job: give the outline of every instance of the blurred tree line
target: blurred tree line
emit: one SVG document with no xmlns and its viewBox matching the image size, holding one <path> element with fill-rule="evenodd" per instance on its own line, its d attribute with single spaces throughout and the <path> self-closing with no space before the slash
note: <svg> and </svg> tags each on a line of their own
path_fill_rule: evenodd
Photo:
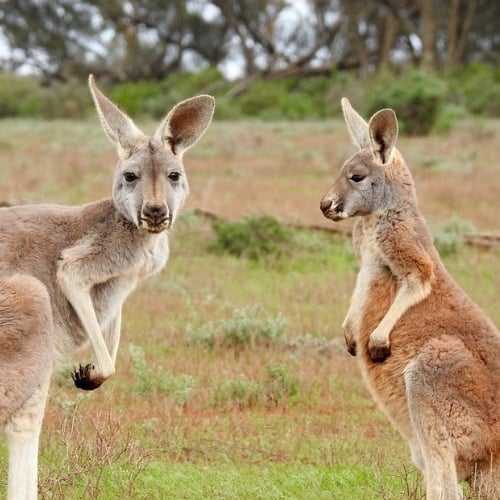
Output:
<svg viewBox="0 0 500 500">
<path fill-rule="evenodd" d="M 235 70 L 245 83 L 238 91 L 243 91 L 255 77 L 270 79 L 287 76 L 330 74 L 336 70 L 354 70 L 362 77 L 392 67 L 412 65 L 441 70 L 476 61 L 497 65 L 500 55 L 500 2 L 488 0 L 118 0 L 3 0 L 0 4 L 0 34 L 8 50 L 2 51 L 1 64 L 4 71 L 32 68 L 47 81 L 85 77 L 90 71 L 112 82 L 134 81 L 141 79 L 161 80 L 173 72 L 198 69 L 212 66 Z"/>
<path fill-rule="evenodd" d="M 500 2 L 488 0 L 0 0 L 0 116 L 40 116 L 46 118 L 81 118 L 91 106 L 84 81 L 93 72 L 115 101 L 132 115 L 160 116 L 180 99 L 203 92 L 217 96 L 217 118 L 302 119 L 327 118 L 339 113 L 339 98 L 346 94 L 366 114 L 385 106 L 396 108 L 404 132 L 415 134 L 449 130 L 453 124 L 470 114 L 500 117 Z"/>
</svg>

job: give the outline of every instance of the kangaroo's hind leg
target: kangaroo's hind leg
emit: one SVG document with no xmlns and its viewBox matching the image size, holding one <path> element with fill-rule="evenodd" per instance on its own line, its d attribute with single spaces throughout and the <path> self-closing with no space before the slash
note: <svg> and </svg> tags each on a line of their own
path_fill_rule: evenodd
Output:
<svg viewBox="0 0 500 500">
<path fill-rule="evenodd" d="M 456 500 L 462 498 L 462 491 L 458 484 L 464 478 L 464 471 L 457 471 L 457 461 L 460 457 L 472 460 L 479 444 L 488 434 L 487 424 L 481 416 L 487 414 L 487 402 L 477 390 L 477 386 L 488 382 L 484 379 L 486 375 L 461 340 L 447 335 L 429 341 L 418 355 L 404 370 L 404 378 L 410 416 L 423 463 L 423 471 L 426 484 L 427 500 Z"/>
<path fill-rule="evenodd" d="M 47 291 L 41 282 L 32 277 L 24 275 L 14 275 L 0 279 L 0 425 L 7 442 L 9 455 L 8 500 L 28 500 L 35 499 L 37 495 L 38 444 L 50 379 L 53 359 L 52 319 L 50 301 Z"/>
</svg>

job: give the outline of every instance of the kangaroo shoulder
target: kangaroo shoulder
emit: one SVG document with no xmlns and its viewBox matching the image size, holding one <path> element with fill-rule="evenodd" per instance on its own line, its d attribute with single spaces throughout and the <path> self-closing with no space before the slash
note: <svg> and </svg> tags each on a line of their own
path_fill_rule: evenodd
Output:
<svg viewBox="0 0 500 500">
<path fill-rule="evenodd" d="M 434 267 L 434 256 L 435 252 L 433 248 L 432 237 L 423 218 L 418 214 L 411 214 L 401 213 L 378 219 L 376 224 L 375 237 L 377 250 L 396 276 L 402 276 L 416 272 L 427 279 L 431 277 Z"/>
</svg>

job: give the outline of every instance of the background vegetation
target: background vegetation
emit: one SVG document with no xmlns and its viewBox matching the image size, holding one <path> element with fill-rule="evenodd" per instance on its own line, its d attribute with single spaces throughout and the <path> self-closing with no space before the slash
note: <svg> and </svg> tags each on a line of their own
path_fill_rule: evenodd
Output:
<svg viewBox="0 0 500 500">
<path fill-rule="evenodd" d="M 40 463 L 40 498 L 45 499 L 164 499 L 421 499 L 424 495 L 420 474 L 412 466 L 405 443 L 379 412 L 363 384 L 354 358 L 346 353 L 340 328 L 358 271 L 349 240 L 351 221 L 336 225 L 321 217 L 319 201 L 353 148 L 340 116 L 339 98 L 346 95 L 365 117 L 380 107 L 394 107 L 401 121 L 400 148 L 414 173 L 422 209 L 450 273 L 499 325 L 500 262 L 498 201 L 500 197 L 500 70 L 498 65 L 500 4 L 486 0 L 230 0 L 5 0 L 0 3 L 0 202 L 84 203 L 108 195 L 116 155 L 100 128 L 85 84 L 89 73 L 94 73 L 105 92 L 151 133 L 159 120 L 177 101 L 204 92 L 217 98 L 215 121 L 201 142 L 185 159 L 192 194 L 171 238 L 171 258 L 164 272 L 142 285 L 126 305 L 116 375 L 92 395 L 76 391 L 69 377 L 72 367 L 89 359 L 89 352 L 81 352 L 55 373 L 42 436 Z M 5 446 L 0 443 L 0 491 L 5 490 L 7 462 Z"/>
<path fill-rule="evenodd" d="M 334 224 L 321 217 L 319 202 L 341 164 L 353 151 L 344 123 L 338 119 L 301 122 L 215 121 L 200 144 L 185 156 L 191 188 L 188 204 L 171 237 L 171 258 L 164 272 L 142 284 L 126 304 L 116 375 L 92 394 L 75 390 L 68 373 L 77 363 L 89 361 L 89 351 L 81 352 L 56 371 L 47 408 L 40 455 L 40 497 L 74 499 L 146 498 L 227 499 L 418 499 L 423 497 L 421 478 L 411 463 L 407 446 L 377 409 L 361 380 L 356 360 L 346 353 L 340 327 L 353 289 L 357 266 L 351 249 L 348 223 Z M 500 248 L 467 246 L 468 234 L 499 229 L 498 211 L 492 210 L 500 196 L 498 152 L 500 124 L 496 119 L 466 120 L 447 135 L 402 138 L 399 145 L 415 176 L 422 207 L 452 275 L 499 325 Z M 31 202 L 83 203 L 108 194 L 116 154 L 100 128 L 97 117 L 81 121 L 4 119 L 0 144 L 0 200 Z M 5 488 L 7 462 L 5 448 L 0 448 L 0 492 Z M 157 122 L 137 120 L 145 131 L 154 131 Z"/>
<path fill-rule="evenodd" d="M 238 119 L 252 117 L 268 120 L 326 119 L 339 113 L 338 100 L 347 93 L 360 110 L 367 113 L 384 106 L 394 107 L 403 121 L 403 132 L 418 135 L 433 131 L 444 132 L 468 115 L 500 116 L 500 71 L 498 65 L 500 8 L 497 3 L 484 0 L 389 0 L 338 0 L 331 2 L 320 0 L 238 0 L 140 1 L 62 0 L 51 2 L 5 0 L 0 7 L 0 117 L 35 116 L 46 118 L 81 118 L 90 110 L 85 85 L 88 73 L 94 73 L 118 103 L 133 115 L 159 116 L 179 99 L 203 92 L 215 95 L 218 102 L 217 113 L 218 119 Z"/>
</svg>

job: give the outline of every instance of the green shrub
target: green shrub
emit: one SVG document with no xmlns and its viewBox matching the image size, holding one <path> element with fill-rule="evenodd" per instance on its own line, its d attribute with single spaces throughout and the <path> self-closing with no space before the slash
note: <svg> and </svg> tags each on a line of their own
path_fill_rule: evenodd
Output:
<svg viewBox="0 0 500 500">
<path fill-rule="evenodd" d="M 221 325 L 221 341 L 222 345 L 235 348 L 239 348 L 247 346 L 252 347 L 259 345 L 269 346 L 277 343 L 282 340 L 285 327 L 287 323 L 286 319 L 280 315 L 274 317 L 268 314 L 261 306 L 257 305 L 234 310 L 232 317 Z"/>
<path fill-rule="evenodd" d="M 273 255 L 278 257 L 288 250 L 292 237 L 291 231 L 278 222 L 274 217 L 268 215 L 248 217 L 242 221 L 229 221 L 219 220 L 214 223 L 214 227 L 216 239 L 212 246 L 212 248 L 218 251 L 222 251 L 238 257 L 246 257 L 252 260 L 258 260 L 268 256 Z"/>
<path fill-rule="evenodd" d="M 276 405 L 284 401 L 293 404 L 297 402 L 300 394 L 300 385 L 299 380 L 288 372 L 285 366 L 281 365 L 273 365 L 267 367 L 267 373 L 263 381 L 257 382 L 248 379 L 244 377 L 239 377 L 217 383 L 214 389 L 212 397 L 212 406 L 218 406 L 236 403 L 241 408 L 245 408 L 254 407 L 259 404 L 265 406 Z"/>
<path fill-rule="evenodd" d="M 286 400 L 292 403 L 296 402 L 299 396 L 300 386 L 298 379 L 294 376 L 289 374 L 283 365 L 276 365 L 268 367 L 268 374 L 264 384 L 266 397 L 268 401 L 274 404 L 278 404 L 281 400 Z"/>
<path fill-rule="evenodd" d="M 457 253 L 463 246 L 465 242 L 465 235 L 473 231 L 474 229 L 473 225 L 469 222 L 464 220 L 457 216 L 455 216 L 450 219 L 439 229 L 434 234 L 434 243 L 439 253 L 443 256 Z"/>
<path fill-rule="evenodd" d="M 192 96 L 206 93 L 218 95 L 225 93 L 229 86 L 220 72 L 216 67 L 210 67 L 197 72 L 192 72 L 174 73 L 166 78 L 163 83 L 163 87 L 171 93 L 176 99 L 181 100 Z"/>
<path fill-rule="evenodd" d="M 451 131 L 456 124 L 464 119 L 468 116 L 468 111 L 464 107 L 459 105 L 446 103 L 442 107 L 435 120 L 434 126 L 432 131 L 438 134 L 446 133 Z"/>
<path fill-rule="evenodd" d="M 426 135 L 433 129 L 442 107 L 447 93 L 447 85 L 443 80 L 432 74 L 419 70 L 411 70 L 400 79 L 392 75 L 386 75 L 377 82 L 373 92 L 369 93 L 367 115 L 372 114 L 380 109 L 389 107 L 395 110 L 398 117 L 401 133 L 413 135 Z"/>
<path fill-rule="evenodd" d="M 214 389 L 212 397 L 212 402 L 213 406 L 221 406 L 230 403 L 235 403 L 241 408 L 245 408 L 254 407 L 262 398 L 262 389 L 259 384 L 243 377 L 238 377 L 238 378 L 227 380 L 217 383 Z"/>
<path fill-rule="evenodd" d="M 133 388 L 135 392 L 148 397 L 155 394 L 160 394 L 172 398 L 176 404 L 183 405 L 186 403 L 189 394 L 195 385 L 195 381 L 192 376 L 185 374 L 173 374 L 154 367 L 149 367 L 145 357 L 145 352 L 141 347 L 131 344 L 129 346 L 129 352 L 132 362 L 132 367 L 134 374 L 138 377 L 138 381 Z"/>
<path fill-rule="evenodd" d="M 317 118 L 325 116 L 326 90 L 326 79 L 320 80 L 307 79 L 299 80 L 285 78 L 271 81 L 263 80 L 258 80 L 253 83 L 247 92 L 238 97 L 235 101 L 242 115 L 264 119 L 292 119 Z"/>
<path fill-rule="evenodd" d="M 28 76 L 21 77 L 5 73 L 0 73 L 0 118 L 7 117 L 11 117 L 32 116 L 38 114 L 41 106 L 41 93 L 39 81 L 36 77 Z"/>
<path fill-rule="evenodd" d="M 212 349 L 216 346 L 240 350 L 246 348 L 252 348 L 256 346 L 263 346 L 268 347 L 282 342 L 287 321 L 282 315 L 272 316 L 259 304 L 238 309 L 234 309 L 230 318 L 215 324 L 211 321 L 200 324 L 189 323 L 186 327 L 189 343 L 200 343 Z"/>
<path fill-rule="evenodd" d="M 44 118 L 51 119 L 61 118 L 66 119 L 79 119 L 85 116 L 87 112 L 92 106 L 88 89 L 85 83 L 74 80 L 65 83 L 57 82 L 43 88 L 40 93 L 41 94 L 38 114 Z"/>
<path fill-rule="evenodd" d="M 162 96 L 162 92 L 159 82 L 142 80 L 135 82 L 129 82 L 117 85 L 110 94 L 112 100 L 129 114 L 136 116 L 145 113 L 146 111 L 148 101 L 155 100 Z M 168 111 L 167 108 L 164 112 Z"/>
<path fill-rule="evenodd" d="M 500 117 L 500 70 L 496 67 L 477 63 L 473 63 L 456 70 L 449 76 L 450 82 L 455 94 L 463 106 L 471 113 L 487 116 L 496 117 Z"/>
</svg>

